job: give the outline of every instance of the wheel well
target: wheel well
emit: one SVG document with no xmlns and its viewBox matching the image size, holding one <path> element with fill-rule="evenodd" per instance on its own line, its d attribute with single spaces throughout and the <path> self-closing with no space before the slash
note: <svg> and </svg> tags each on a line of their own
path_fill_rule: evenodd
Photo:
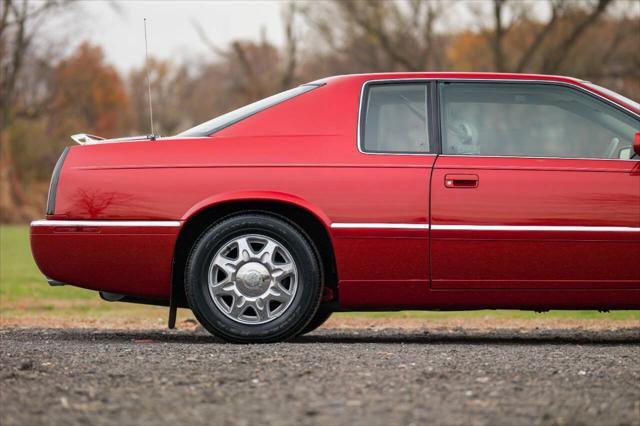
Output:
<svg viewBox="0 0 640 426">
<path fill-rule="evenodd" d="M 250 212 L 258 212 L 272 215 L 288 221 L 301 230 L 317 250 L 322 266 L 324 285 L 332 290 L 336 301 L 338 296 L 337 280 L 337 271 L 334 252 L 330 237 L 325 227 L 317 217 L 305 209 L 285 202 L 269 201 L 237 201 L 217 204 L 200 211 L 186 221 L 178 237 L 174 253 L 172 280 L 172 295 L 180 307 L 188 307 L 184 291 L 184 270 L 189 252 L 200 235 L 210 226 L 228 216 Z"/>
</svg>

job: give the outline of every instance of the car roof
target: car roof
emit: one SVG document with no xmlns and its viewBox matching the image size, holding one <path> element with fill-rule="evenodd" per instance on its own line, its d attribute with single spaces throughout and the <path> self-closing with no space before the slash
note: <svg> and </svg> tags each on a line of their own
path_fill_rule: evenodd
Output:
<svg viewBox="0 0 640 426">
<path fill-rule="evenodd" d="M 367 73 L 338 75 L 318 80 L 312 83 L 329 84 L 333 82 L 353 80 L 362 83 L 369 81 L 384 80 L 438 79 L 447 80 L 502 80 L 525 81 L 541 81 L 565 83 L 581 87 L 631 111 L 637 115 L 640 114 L 640 110 L 637 106 L 611 96 L 611 94 L 590 85 L 588 81 L 572 77 L 557 75 L 513 73 L 479 72 L 386 72 L 384 73 Z"/>
<path fill-rule="evenodd" d="M 372 73 L 350 74 L 338 75 L 329 77 L 315 81 L 318 83 L 328 83 L 332 81 L 352 79 L 357 80 L 382 80 L 405 79 L 479 79 L 502 80 L 532 80 L 555 81 L 579 84 L 585 84 L 584 80 L 566 76 L 538 74 L 508 73 L 484 72 L 388 72 L 384 73 Z"/>
</svg>

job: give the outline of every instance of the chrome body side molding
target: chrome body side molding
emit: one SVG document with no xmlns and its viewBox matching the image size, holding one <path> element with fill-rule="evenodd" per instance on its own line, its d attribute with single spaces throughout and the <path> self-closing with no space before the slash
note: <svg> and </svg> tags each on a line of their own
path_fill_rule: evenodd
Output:
<svg viewBox="0 0 640 426">
<path fill-rule="evenodd" d="M 109 220 L 37 220 L 32 222 L 31 223 L 31 227 L 49 227 L 53 226 L 58 227 L 75 227 L 73 226 L 82 227 L 145 227 L 181 227 L 181 221 L 131 221 Z"/>
</svg>

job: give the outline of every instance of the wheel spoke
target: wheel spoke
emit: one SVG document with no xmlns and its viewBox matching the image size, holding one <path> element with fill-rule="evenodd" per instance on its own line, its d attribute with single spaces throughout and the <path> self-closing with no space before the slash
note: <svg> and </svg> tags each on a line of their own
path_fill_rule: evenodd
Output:
<svg viewBox="0 0 640 426">
<path fill-rule="evenodd" d="M 263 248 L 259 251 L 258 255 L 262 264 L 273 265 L 273 257 L 277 248 L 280 246 L 273 241 L 267 240 Z"/>
<path fill-rule="evenodd" d="M 279 286 L 278 286 L 277 290 L 271 289 L 267 298 L 268 300 L 272 300 L 277 301 L 281 303 L 287 303 L 291 298 L 291 293 L 284 289 Z"/>
<path fill-rule="evenodd" d="M 288 264 L 281 264 L 275 265 L 274 269 L 272 271 L 272 276 L 278 280 L 279 280 L 288 276 L 289 276 L 294 273 L 295 269 L 295 265 L 291 263 L 286 263 Z"/>
<path fill-rule="evenodd" d="M 259 321 L 267 321 L 269 318 L 269 314 L 266 307 L 267 303 L 261 299 L 257 299 L 253 305 L 253 307 L 255 311 Z"/>
<path fill-rule="evenodd" d="M 218 283 L 209 285 L 211 292 L 216 295 L 221 294 L 236 295 L 236 287 L 234 283 L 227 279 L 222 282 Z"/>
<path fill-rule="evenodd" d="M 234 297 L 231 307 L 228 312 L 232 317 L 232 318 L 236 319 L 241 316 L 244 311 L 246 307 L 246 299 L 242 296 L 236 296 L 238 297 Z"/>
<path fill-rule="evenodd" d="M 238 250 L 238 259 L 244 262 L 249 261 L 253 253 L 253 251 L 249 244 L 248 239 L 245 237 L 237 240 Z"/>
<path fill-rule="evenodd" d="M 222 269 L 228 276 L 236 272 L 237 268 L 237 261 L 226 258 L 222 256 L 216 256 L 212 263 L 214 267 L 210 270 L 215 273 L 215 267 Z"/>
</svg>

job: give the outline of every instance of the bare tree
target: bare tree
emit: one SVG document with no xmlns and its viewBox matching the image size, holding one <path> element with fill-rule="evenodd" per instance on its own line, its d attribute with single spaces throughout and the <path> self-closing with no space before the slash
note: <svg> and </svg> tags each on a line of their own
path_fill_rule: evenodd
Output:
<svg viewBox="0 0 640 426">
<path fill-rule="evenodd" d="M 25 61 L 31 51 L 42 22 L 66 2 L 58 0 L 49 0 L 37 2 L 29 1 L 3 0 L 0 15 L 0 102 L 2 106 L 2 114 L 0 120 L 0 130 L 5 129 L 8 125 L 15 101 L 17 83 Z"/>
<path fill-rule="evenodd" d="M 0 184 L 2 195 L 0 199 L 0 214 L 5 215 L 16 210 L 16 206 L 25 206 L 25 195 L 19 178 L 14 167 L 11 143 L 7 130 L 16 112 L 18 83 L 26 61 L 32 51 L 35 40 L 42 22 L 46 18 L 64 2 L 49 0 L 41 2 L 3 0 L 1 4 L 0 17 L 0 103 L 2 110 L 0 114 Z"/>
<path fill-rule="evenodd" d="M 241 88 L 252 98 L 263 97 L 278 91 L 290 88 L 294 84 L 300 60 L 299 35 L 296 23 L 296 19 L 299 13 L 299 7 L 292 1 L 284 4 L 282 11 L 283 28 L 285 37 L 285 44 L 284 49 L 280 51 L 268 42 L 263 34 L 260 43 L 236 40 L 232 42 L 229 49 L 223 49 L 210 39 L 206 31 L 199 22 L 194 20 L 193 24 L 201 39 L 211 52 L 229 62 L 238 64 L 242 77 L 247 83 Z M 275 64 L 277 69 L 269 70 L 275 73 L 278 84 L 274 87 L 272 78 L 264 78 L 273 74 L 260 67 L 261 61 L 255 56 L 266 55 L 273 55 L 274 53 L 280 57 L 266 65 L 262 60 L 262 65 L 269 66 Z"/>
<path fill-rule="evenodd" d="M 395 42 L 395 38 L 392 30 L 388 28 L 386 21 L 390 15 L 395 15 L 396 20 L 399 15 L 395 4 L 391 3 L 377 2 L 338 2 L 337 4 L 344 12 L 349 21 L 356 24 L 367 36 L 371 37 L 387 56 L 407 70 L 412 71 L 418 70 L 419 66 L 415 60 L 400 49 Z"/>
<path fill-rule="evenodd" d="M 546 73 L 553 73 L 557 72 L 566 60 L 569 54 L 575 47 L 580 38 L 597 20 L 605 11 L 612 2 L 612 0 L 598 0 L 596 4 L 591 9 L 584 19 L 578 21 L 568 35 L 557 44 L 547 55 L 542 67 L 542 71 Z"/>
<path fill-rule="evenodd" d="M 296 26 L 296 18 L 298 14 L 298 6 L 293 2 L 289 2 L 283 9 L 282 15 L 285 37 L 284 62 L 284 67 L 282 71 L 281 86 L 283 89 L 290 88 L 294 81 L 298 65 L 299 47 L 299 39 Z"/>
<path fill-rule="evenodd" d="M 429 69 L 439 69 L 444 67 L 444 47 L 435 30 L 437 21 L 441 18 L 447 4 L 438 0 L 410 0 L 403 2 L 377 2 L 343 1 L 319 2 L 302 9 L 306 22 L 319 37 L 324 40 L 333 52 L 341 52 L 346 62 L 346 68 L 369 70 L 398 70 L 415 71 Z M 352 62 L 360 62 L 357 66 Z"/>
<path fill-rule="evenodd" d="M 471 10 L 475 11 L 479 21 L 492 22 L 486 31 L 494 61 L 494 69 L 499 72 L 508 71 L 522 72 L 530 67 L 536 57 L 543 56 L 544 58 L 537 67 L 537 71 L 547 73 L 557 73 L 585 34 L 605 12 L 615 0 L 602 0 L 575 2 L 564 0 L 548 0 L 544 3 L 510 0 L 492 0 L 491 20 L 486 20 L 478 11 L 485 4 L 470 3 Z M 529 42 L 507 48 L 513 29 L 527 23 L 537 32 Z M 532 9 L 541 8 L 545 3 L 551 13 L 546 21 L 531 19 Z M 512 17 L 507 20 L 506 15 Z M 513 60 L 507 60 L 508 56 Z"/>
<path fill-rule="evenodd" d="M 515 72 L 521 72 L 525 69 L 537 52 L 541 47 L 548 36 L 555 28 L 560 14 L 560 9 L 564 0 L 551 0 L 551 17 L 542 27 L 538 32 L 532 42 L 524 50 L 515 68 Z"/>
<path fill-rule="evenodd" d="M 494 57 L 495 69 L 500 72 L 505 70 L 504 62 L 503 41 L 508 30 L 505 26 L 504 19 L 504 8 L 507 3 L 507 0 L 493 0 L 494 30 L 492 40 L 492 45 Z"/>
</svg>

